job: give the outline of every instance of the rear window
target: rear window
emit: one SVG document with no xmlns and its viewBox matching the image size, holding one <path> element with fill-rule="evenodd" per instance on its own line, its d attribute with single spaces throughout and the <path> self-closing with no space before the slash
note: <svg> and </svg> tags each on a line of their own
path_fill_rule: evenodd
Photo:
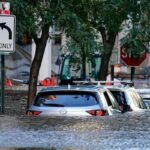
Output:
<svg viewBox="0 0 150 150">
<path fill-rule="evenodd" d="M 39 94 L 35 100 L 35 101 L 34 105 L 39 106 L 46 106 L 63 107 L 73 107 L 88 106 L 92 106 L 98 104 L 97 97 L 96 99 L 96 94 L 89 92 L 85 92 L 69 91 L 65 92 L 63 91 L 59 91 L 57 92 L 48 92 Z"/>
</svg>

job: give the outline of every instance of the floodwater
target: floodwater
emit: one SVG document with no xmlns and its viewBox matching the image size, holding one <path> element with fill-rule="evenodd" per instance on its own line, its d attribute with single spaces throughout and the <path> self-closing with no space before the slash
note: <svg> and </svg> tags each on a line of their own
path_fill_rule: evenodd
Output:
<svg viewBox="0 0 150 150">
<path fill-rule="evenodd" d="M 11 148 L 11 150 L 19 148 L 53 149 L 72 150 L 89 150 L 93 149 L 97 150 L 102 149 L 134 149 L 132 148 L 139 149 L 150 149 L 150 130 L 149 126 L 150 122 L 150 115 L 149 110 L 145 112 L 128 113 L 115 116 L 98 117 L 80 118 L 67 118 L 59 117 L 55 118 L 41 117 L 14 116 L 0 115 L 0 147 L 4 149 L 5 148 Z"/>
<path fill-rule="evenodd" d="M 114 116 L 94 117 L 79 118 L 65 117 L 29 117 L 25 115 L 26 99 L 27 99 L 26 92 L 21 92 L 21 94 L 16 92 L 8 91 L 5 97 L 5 114 L 0 113 L 0 150 L 99 150 L 103 149 L 120 150 L 125 150 L 132 149 L 137 150 L 146 149 L 150 149 L 150 110 L 138 112 L 131 112 Z"/>
</svg>

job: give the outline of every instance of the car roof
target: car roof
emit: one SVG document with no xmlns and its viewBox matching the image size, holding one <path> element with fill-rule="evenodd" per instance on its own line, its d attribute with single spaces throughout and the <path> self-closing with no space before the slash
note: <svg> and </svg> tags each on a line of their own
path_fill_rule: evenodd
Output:
<svg viewBox="0 0 150 150">
<path fill-rule="evenodd" d="M 135 90 L 135 88 L 134 87 L 122 86 L 124 87 L 120 86 L 107 86 L 109 87 L 105 87 L 108 88 L 110 90 L 117 90 L 124 91 L 131 90 Z"/>
<path fill-rule="evenodd" d="M 39 92 L 40 93 L 54 91 L 81 91 L 94 92 L 95 91 L 96 92 L 98 90 L 107 90 L 101 86 L 93 85 L 79 85 L 81 86 L 75 85 L 69 85 L 67 86 L 61 86 L 49 87 L 41 89 Z"/>
</svg>

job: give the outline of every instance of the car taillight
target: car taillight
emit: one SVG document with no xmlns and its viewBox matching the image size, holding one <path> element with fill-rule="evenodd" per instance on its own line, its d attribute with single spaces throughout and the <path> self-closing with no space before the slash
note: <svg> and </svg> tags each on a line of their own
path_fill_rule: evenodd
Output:
<svg viewBox="0 0 150 150">
<path fill-rule="evenodd" d="M 40 111 L 27 111 L 26 115 L 27 114 L 29 116 L 37 116 L 42 112 Z"/>
<path fill-rule="evenodd" d="M 106 112 L 106 110 L 90 110 L 86 112 L 88 112 L 88 113 L 94 116 L 105 116 Z"/>
</svg>

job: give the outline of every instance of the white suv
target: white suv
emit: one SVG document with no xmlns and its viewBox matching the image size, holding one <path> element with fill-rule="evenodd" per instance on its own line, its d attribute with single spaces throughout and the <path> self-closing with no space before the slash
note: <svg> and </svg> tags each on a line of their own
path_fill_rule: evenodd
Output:
<svg viewBox="0 0 150 150">
<path fill-rule="evenodd" d="M 146 109 L 146 106 L 142 98 L 139 94 L 134 87 L 123 87 L 111 86 L 113 87 L 108 87 L 108 88 L 113 95 L 116 99 L 119 105 L 121 105 L 121 104 L 125 106 L 127 106 L 124 111 L 131 111 L 129 110 L 137 111 L 141 110 Z M 128 107 L 129 105 L 130 107 L 130 108 Z"/>
</svg>

